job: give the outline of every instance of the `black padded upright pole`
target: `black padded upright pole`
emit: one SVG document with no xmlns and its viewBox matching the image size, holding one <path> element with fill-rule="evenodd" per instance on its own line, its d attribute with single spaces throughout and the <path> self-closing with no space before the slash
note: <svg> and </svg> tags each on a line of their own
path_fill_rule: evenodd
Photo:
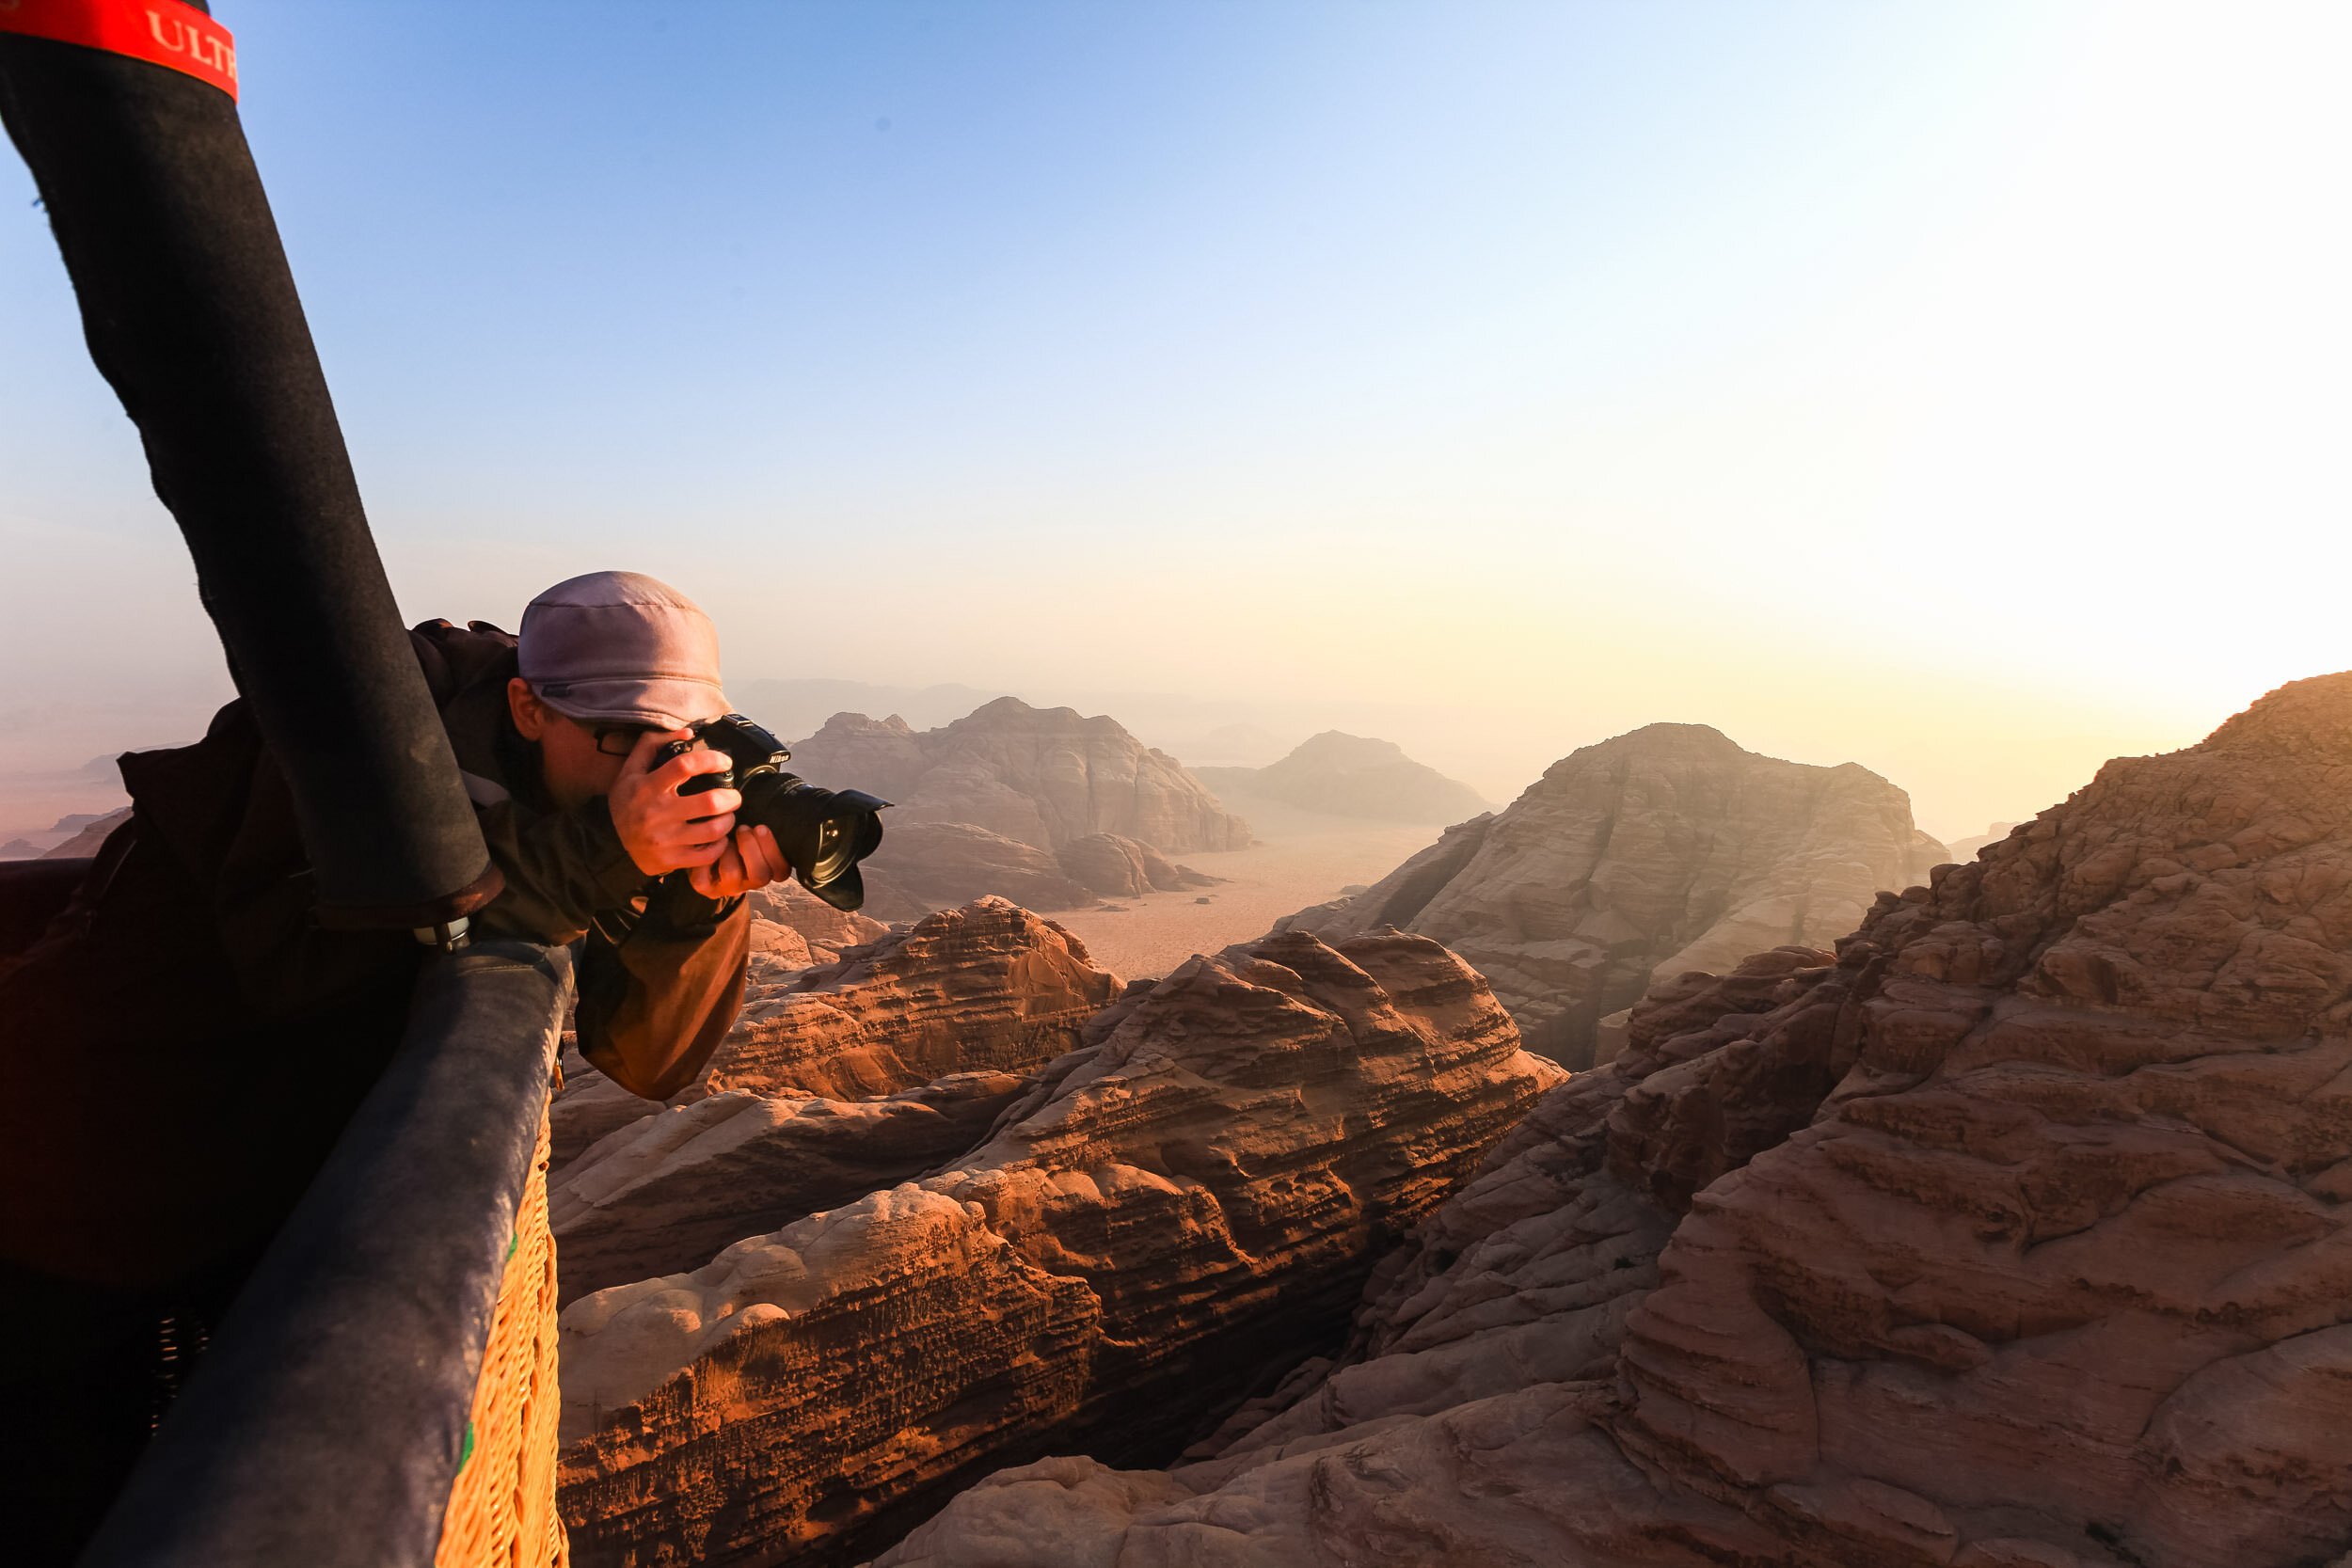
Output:
<svg viewBox="0 0 2352 1568">
<path fill-rule="evenodd" d="M 469 1418 L 533 1157 L 572 980 L 568 952 L 491 940 L 433 965 L 422 979 L 403 1045 L 228 1314 L 77 1568 L 432 1568 L 451 1492 L 465 1456 Z"/>
<path fill-rule="evenodd" d="M 426 927 L 449 921 L 487 901 L 500 885 L 376 552 L 319 360 L 233 101 L 220 88 L 171 69 L 90 47 L 0 32 L 0 119 L 32 169 L 75 290 L 91 355 L 141 433 L 156 493 L 177 519 L 236 681 L 286 777 L 317 885 L 321 922 L 342 927 Z"/>
</svg>

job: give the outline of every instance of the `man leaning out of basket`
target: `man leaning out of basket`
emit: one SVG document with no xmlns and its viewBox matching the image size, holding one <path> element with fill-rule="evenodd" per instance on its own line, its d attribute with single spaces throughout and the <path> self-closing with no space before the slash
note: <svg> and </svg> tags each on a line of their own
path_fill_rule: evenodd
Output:
<svg viewBox="0 0 2352 1568">
<path fill-rule="evenodd" d="M 289 790 L 244 701 L 224 707 L 194 746 L 125 754 L 119 764 L 134 804 L 61 914 L 31 946 L 0 958 L 0 1274 L 119 1290 L 189 1289 L 216 1276 L 227 1290 L 291 1208 L 398 1043 L 424 950 L 407 933 L 322 929 Z M 474 933 L 579 946 L 577 1035 L 586 1059 L 637 1096 L 664 1099 L 694 1079 L 730 1025 L 741 999 L 750 930 L 743 895 L 786 874 L 770 831 L 735 827 L 736 791 L 677 792 L 690 778 L 725 767 L 723 753 L 696 750 L 649 768 L 655 747 L 725 711 L 712 623 L 681 593 L 636 573 L 600 573 L 562 582 L 531 603 L 516 638 L 485 624 L 427 623 L 411 634 L 505 890 L 473 917 Z"/>
<path fill-rule="evenodd" d="M 582 1055 L 626 1089 L 656 1101 L 679 1091 L 698 1073 L 729 1026 L 740 1001 L 750 929 L 742 895 L 789 875 L 770 829 L 734 825 L 741 797 L 731 787 L 681 796 L 678 786 L 728 765 L 723 752 L 696 749 L 652 767 L 657 747 L 693 736 L 687 726 L 726 713 L 713 624 L 686 595 L 646 576 L 609 571 L 571 579 L 545 592 L 524 611 L 519 641 L 480 622 L 463 629 L 437 621 L 412 633 L 506 890 L 473 919 L 476 931 L 557 944 L 580 942 L 578 1037 Z"/>
</svg>

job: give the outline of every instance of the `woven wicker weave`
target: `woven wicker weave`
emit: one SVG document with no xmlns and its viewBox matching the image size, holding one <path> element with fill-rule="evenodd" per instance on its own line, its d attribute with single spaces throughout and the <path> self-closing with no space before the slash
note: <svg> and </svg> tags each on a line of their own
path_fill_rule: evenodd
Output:
<svg viewBox="0 0 2352 1568">
<path fill-rule="evenodd" d="M 559 1396 L 555 1248 L 548 1223 L 546 1181 L 550 1132 L 544 1114 L 470 1416 L 469 1450 L 450 1497 L 435 1568 L 547 1568 L 568 1563 L 568 1546 L 554 1499 Z"/>
</svg>

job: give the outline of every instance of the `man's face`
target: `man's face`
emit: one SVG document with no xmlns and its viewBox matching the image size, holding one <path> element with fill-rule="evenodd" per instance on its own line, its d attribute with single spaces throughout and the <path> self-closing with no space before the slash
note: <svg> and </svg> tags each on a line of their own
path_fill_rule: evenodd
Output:
<svg viewBox="0 0 2352 1568">
<path fill-rule="evenodd" d="M 562 714 L 540 700 L 524 680 L 513 678 L 507 691 L 515 725 L 524 738 L 537 742 L 541 750 L 544 787 L 558 809 L 572 809 L 596 797 L 609 795 L 627 760 L 628 751 L 645 726 L 621 725 L 590 726 Z"/>
</svg>

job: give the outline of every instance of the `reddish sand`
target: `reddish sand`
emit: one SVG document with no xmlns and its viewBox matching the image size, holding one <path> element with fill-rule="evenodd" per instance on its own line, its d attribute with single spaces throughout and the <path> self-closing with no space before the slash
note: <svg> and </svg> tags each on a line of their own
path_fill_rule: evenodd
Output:
<svg viewBox="0 0 2352 1568">
<path fill-rule="evenodd" d="M 1127 979 L 1162 976 L 1195 953 L 1211 953 L 1263 934 L 1278 917 L 1337 896 L 1344 886 L 1373 883 L 1439 835 L 1438 826 L 1383 823 L 1307 813 L 1238 795 L 1228 795 L 1224 803 L 1249 820 L 1262 842 L 1251 849 L 1171 856 L 1196 870 L 1229 880 L 1210 889 L 1115 899 L 1102 908 L 1055 912 L 1050 918 L 1080 936 L 1097 964 Z"/>
</svg>

